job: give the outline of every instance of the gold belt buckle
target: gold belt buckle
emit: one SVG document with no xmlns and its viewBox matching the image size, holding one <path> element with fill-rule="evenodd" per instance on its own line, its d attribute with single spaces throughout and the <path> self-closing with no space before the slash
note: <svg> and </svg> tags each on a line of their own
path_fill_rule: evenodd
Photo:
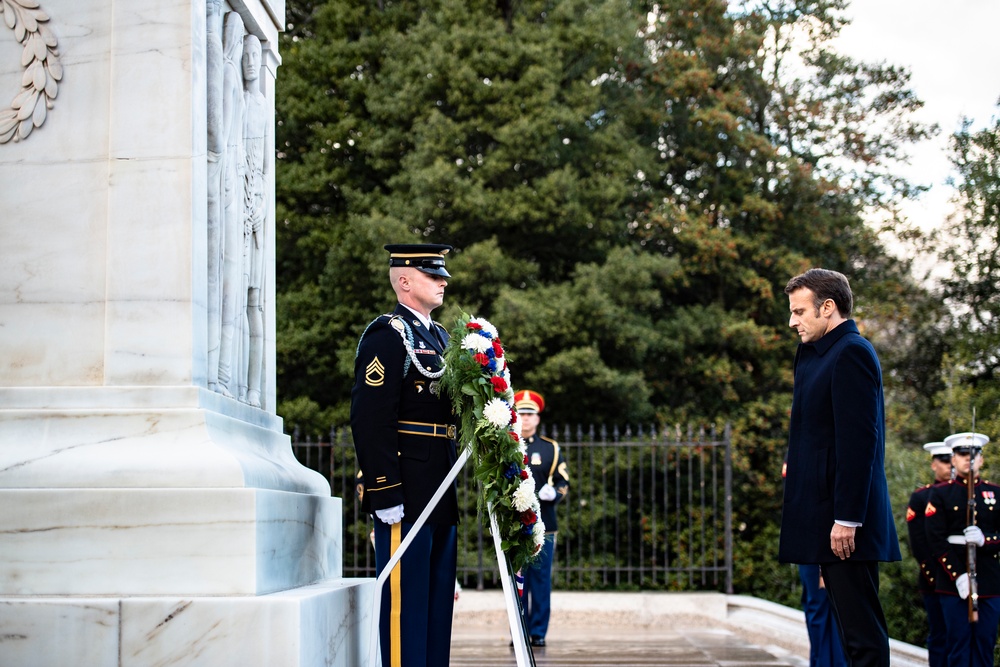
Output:
<svg viewBox="0 0 1000 667">
<path fill-rule="evenodd" d="M 457 430 L 455 425 L 448 424 L 446 428 L 446 432 L 447 438 L 452 440 L 456 439 L 457 434 Z"/>
</svg>

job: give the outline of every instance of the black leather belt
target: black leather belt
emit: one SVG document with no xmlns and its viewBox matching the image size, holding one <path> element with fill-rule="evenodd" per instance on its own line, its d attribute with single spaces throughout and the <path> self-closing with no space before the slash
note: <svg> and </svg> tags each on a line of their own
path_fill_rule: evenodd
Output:
<svg viewBox="0 0 1000 667">
<path fill-rule="evenodd" d="M 419 422 L 403 421 L 398 421 L 398 432 L 404 434 L 422 435 L 432 437 L 437 437 L 454 440 L 457 434 L 456 426 L 452 424 L 436 424 Z"/>
</svg>

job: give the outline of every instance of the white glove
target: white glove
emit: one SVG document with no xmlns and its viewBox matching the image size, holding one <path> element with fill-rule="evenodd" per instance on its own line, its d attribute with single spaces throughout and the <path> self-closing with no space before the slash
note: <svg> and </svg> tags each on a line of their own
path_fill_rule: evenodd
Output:
<svg viewBox="0 0 1000 667">
<path fill-rule="evenodd" d="M 974 544 L 981 547 L 985 544 L 985 537 L 981 529 L 978 526 L 972 525 L 965 528 L 963 532 L 964 533 L 967 544 Z"/>
<path fill-rule="evenodd" d="M 957 578 L 955 582 L 958 593 L 961 599 L 967 599 L 970 592 L 970 583 L 968 574 L 964 573 Z"/>
<path fill-rule="evenodd" d="M 545 484 L 539 489 L 538 494 L 539 499 L 543 501 L 550 501 L 554 500 L 556 496 L 556 492 L 554 488 L 549 484 Z"/>
<path fill-rule="evenodd" d="M 404 513 L 404 505 L 402 504 L 396 506 L 375 511 L 376 516 L 383 522 L 386 524 L 391 525 L 398 523 L 402 520 Z"/>
</svg>

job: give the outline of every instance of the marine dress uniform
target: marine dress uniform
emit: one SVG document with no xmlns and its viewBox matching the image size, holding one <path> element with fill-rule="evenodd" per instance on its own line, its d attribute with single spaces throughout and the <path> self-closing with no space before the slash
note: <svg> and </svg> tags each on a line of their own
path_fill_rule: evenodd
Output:
<svg viewBox="0 0 1000 667">
<path fill-rule="evenodd" d="M 526 626 L 532 646 L 545 647 L 545 640 L 550 618 L 553 561 L 557 530 L 556 505 L 566 498 L 569 490 L 569 473 L 558 443 L 553 439 L 534 434 L 524 439 L 529 468 L 539 492 L 541 518 L 545 526 L 545 540 L 535 561 L 523 569 L 524 584 L 522 599 L 524 603 Z M 515 409 L 521 414 L 537 414 L 544 410 L 545 403 L 543 397 L 536 392 L 528 390 L 515 393 Z M 546 485 L 554 490 L 554 495 L 548 499 L 542 498 L 542 490 Z"/>
<path fill-rule="evenodd" d="M 947 629 L 948 665 L 992 666 L 994 646 L 1000 621 L 1000 562 L 996 559 L 1000 551 L 1000 512 L 997 508 L 997 500 L 1000 496 L 1000 486 L 978 478 L 974 479 L 975 521 L 978 531 L 969 530 L 966 516 L 968 487 L 965 477 L 961 477 L 933 486 L 925 510 L 926 532 L 931 551 L 939 567 L 940 575 L 935 580 Z M 978 623 L 969 623 L 968 612 L 967 543 L 969 539 L 981 539 L 983 543 L 976 548 L 976 582 L 978 590 Z M 978 452 L 970 443 L 987 441 L 985 437 L 978 434 L 957 434 L 944 440 L 953 449 L 953 463 L 957 457 L 968 455 L 974 460 Z"/>
<path fill-rule="evenodd" d="M 928 633 L 926 640 L 930 667 L 947 667 L 946 641 L 947 632 L 938 594 L 935 591 L 938 566 L 931 551 L 926 532 L 925 511 L 933 484 L 926 484 L 914 490 L 907 505 L 906 518 L 910 549 L 919 566 L 917 585 L 928 617 Z M 934 458 L 951 456 L 951 448 L 942 442 L 932 442 L 924 445 L 924 449 L 930 453 Z"/>
<path fill-rule="evenodd" d="M 354 443 L 365 486 L 361 507 L 370 513 L 403 505 L 403 520 L 392 525 L 374 520 L 376 567 L 381 572 L 458 458 L 450 398 L 442 392 L 438 381 L 443 369 L 443 353 L 449 335 L 437 322 L 426 328 L 414 312 L 399 303 L 394 311 L 376 318 L 362 334 L 355 362 L 355 382 L 352 392 L 351 421 Z M 391 575 L 383 590 L 380 625 L 383 667 L 440 667 L 449 665 L 457 554 L 457 499 L 454 484 L 441 499 Z M 446 277 L 443 256 L 451 246 L 429 245 L 388 245 L 391 266 L 411 266 L 425 272 Z"/>
</svg>

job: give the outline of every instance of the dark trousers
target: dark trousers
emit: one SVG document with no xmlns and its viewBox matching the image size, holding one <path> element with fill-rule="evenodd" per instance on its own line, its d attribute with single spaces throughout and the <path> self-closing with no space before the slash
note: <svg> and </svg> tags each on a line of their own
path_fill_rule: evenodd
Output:
<svg viewBox="0 0 1000 667">
<path fill-rule="evenodd" d="M 837 627 L 825 587 L 820 589 L 820 565 L 799 565 L 799 575 L 803 586 L 802 601 L 810 644 L 810 667 L 843 667 L 847 665 Z"/>
<path fill-rule="evenodd" d="M 947 667 L 948 663 L 947 654 L 947 629 L 939 595 L 935 593 L 923 593 L 922 597 L 928 620 L 928 634 L 926 639 L 929 661 L 929 667 Z"/>
<path fill-rule="evenodd" d="M 551 595 L 553 559 L 555 544 L 555 534 L 547 534 L 541 550 L 533 563 L 522 570 L 524 584 L 522 601 L 525 613 L 525 625 L 530 637 L 544 639 L 548 628 L 550 616 L 550 599 Z"/>
<path fill-rule="evenodd" d="M 879 585 L 879 570 L 877 561 L 858 561 L 849 559 L 842 561 L 822 564 L 821 569 L 840 634 L 845 654 L 851 667 L 890 667 L 887 625 L 878 595 Z"/>
<path fill-rule="evenodd" d="M 978 598 L 978 623 L 968 623 L 968 601 L 953 595 L 940 595 L 939 597 L 947 628 L 948 665 L 963 667 L 989 667 L 993 665 L 993 655 L 1000 618 L 1000 598 Z"/>
<path fill-rule="evenodd" d="M 455 526 L 432 524 L 424 524 L 383 587 L 379 630 L 383 667 L 447 667 L 449 663 L 457 561 L 457 531 Z M 381 572 L 412 525 L 406 522 L 388 525 L 375 518 L 374 525 L 377 570 Z"/>
</svg>

